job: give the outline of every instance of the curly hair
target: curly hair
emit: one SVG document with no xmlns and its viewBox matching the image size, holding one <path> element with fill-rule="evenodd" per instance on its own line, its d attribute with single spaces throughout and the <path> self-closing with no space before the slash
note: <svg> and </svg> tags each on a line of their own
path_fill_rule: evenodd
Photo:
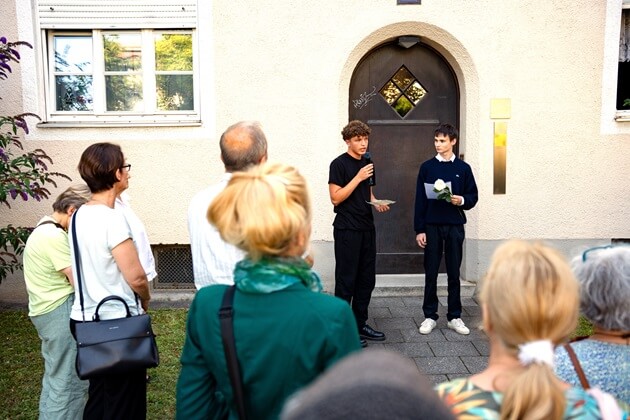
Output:
<svg viewBox="0 0 630 420">
<path fill-rule="evenodd" d="M 353 120 L 348 123 L 342 130 L 341 132 L 343 140 L 348 140 L 356 136 L 370 136 L 371 130 L 368 125 L 358 120 Z"/>
</svg>

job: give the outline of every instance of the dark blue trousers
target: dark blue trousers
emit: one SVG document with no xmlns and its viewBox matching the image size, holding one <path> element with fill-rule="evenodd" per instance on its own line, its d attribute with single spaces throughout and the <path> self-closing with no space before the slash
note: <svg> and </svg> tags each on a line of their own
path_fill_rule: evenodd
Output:
<svg viewBox="0 0 630 420">
<path fill-rule="evenodd" d="M 350 303 L 359 329 L 365 325 L 368 318 L 368 309 L 372 292 L 375 286 L 376 237 L 375 230 L 363 231 L 334 229 L 335 271 L 335 296 L 345 300 Z"/>
<path fill-rule="evenodd" d="M 449 321 L 456 318 L 461 318 L 462 308 L 460 294 L 460 268 L 462 260 L 465 233 L 463 225 L 426 225 L 426 234 L 427 242 L 424 252 L 425 286 L 423 308 L 425 318 L 438 319 L 437 277 L 442 256 L 444 253 L 447 274 L 448 306 L 447 317 Z"/>
</svg>

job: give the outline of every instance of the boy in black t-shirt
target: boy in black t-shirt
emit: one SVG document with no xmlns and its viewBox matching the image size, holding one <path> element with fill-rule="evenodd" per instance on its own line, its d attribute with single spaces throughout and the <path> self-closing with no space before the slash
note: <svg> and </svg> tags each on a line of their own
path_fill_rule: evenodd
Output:
<svg viewBox="0 0 630 420">
<path fill-rule="evenodd" d="M 330 163 L 329 182 L 329 192 L 336 216 L 334 222 L 334 245 L 336 265 L 335 270 L 335 295 L 350 303 L 355 316 L 362 343 L 366 347 L 366 340 L 385 341 L 385 335 L 366 324 L 368 317 L 368 308 L 375 282 L 376 242 L 372 211 L 369 202 L 377 201 L 367 180 L 374 174 L 374 165 L 365 159 L 363 155 L 367 152 L 370 129 L 365 123 L 356 120 L 351 122 L 340 132 L 348 147 L 347 152 L 338 157 Z M 374 205 L 378 212 L 389 211 L 389 205 Z"/>
</svg>

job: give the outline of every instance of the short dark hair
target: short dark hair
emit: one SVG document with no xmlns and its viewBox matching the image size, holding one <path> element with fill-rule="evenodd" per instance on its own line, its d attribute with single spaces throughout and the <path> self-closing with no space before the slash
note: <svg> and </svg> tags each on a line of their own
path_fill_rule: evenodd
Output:
<svg viewBox="0 0 630 420">
<path fill-rule="evenodd" d="M 84 184 L 77 184 L 70 187 L 60 194 L 56 199 L 52 206 L 53 210 L 60 213 L 65 213 L 72 207 L 77 209 L 91 199 L 91 194 L 88 186 Z"/>
<path fill-rule="evenodd" d="M 434 133 L 435 136 L 441 134 L 445 136 L 449 137 L 450 140 L 454 140 L 458 139 L 458 131 L 453 125 L 446 123 L 438 126 Z"/>
<path fill-rule="evenodd" d="M 125 163 L 124 156 L 120 146 L 110 143 L 97 143 L 91 145 L 82 153 L 78 167 L 79 174 L 89 187 L 91 192 L 95 193 L 111 189 L 118 180 L 116 175 L 118 170 L 120 170 Z"/>
<path fill-rule="evenodd" d="M 353 120 L 348 123 L 341 131 L 342 137 L 344 141 L 348 140 L 356 136 L 369 136 L 371 130 L 368 125 L 361 121 L 357 120 Z"/>
<path fill-rule="evenodd" d="M 242 171 L 253 165 L 259 164 L 263 158 L 267 156 L 267 142 L 266 137 L 259 123 L 254 121 L 242 121 L 232 125 L 221 135 L 220 142 L 221 157 L 227 172 Z M 250 143 L 241 147 L 234 147 L 228 139 L 231 132 L 237 130 L 244 130 L 248 135 Z"/>
</svg>

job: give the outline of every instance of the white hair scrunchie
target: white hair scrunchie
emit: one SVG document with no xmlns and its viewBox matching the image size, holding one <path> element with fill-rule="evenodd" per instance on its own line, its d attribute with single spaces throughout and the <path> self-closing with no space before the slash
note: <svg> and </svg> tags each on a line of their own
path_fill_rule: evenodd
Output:
<svg viewBox="0 0 630 420">
<path fill-rule="evenodd" d="M 545 364 L 552 368 L 554 367 L 554 346 L 550 340 L 538 340 L 519 345 L 519 351 L 518 356 L 519 360 L 523 366 L 527 366 L 533 363 Z"/>
</svg>

